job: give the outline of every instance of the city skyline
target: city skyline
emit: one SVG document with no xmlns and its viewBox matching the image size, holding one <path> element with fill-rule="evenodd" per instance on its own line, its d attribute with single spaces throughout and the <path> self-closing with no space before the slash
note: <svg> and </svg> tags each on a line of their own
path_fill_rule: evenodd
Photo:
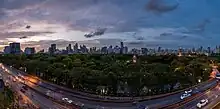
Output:
<svg viewBox="0 0 220 109">
<path fill-rule="evenodd" d="M 188 48 L 203 46 L 205 47 L 219 45 L 218 38 L 220 34 L 218 30 L 218 25 L 220 25 L 220 14 L 217 12 L 220 1 L 216 0 L 209 1 L 205 0 L 178 0 L 180 1 L 172 0 L 152 0 L 138 0 L 134 1 L 128 0 L 104 0 L 67 0 L 64 2 L 57 0 L 18 0 L 20 1 L 12 0 L 4 0 L 0 2 L 0 32 L 0 48 L 2 48 L 8 44 L 8 42 L 20 42 L 22 47 L 33 46 L 38 50 L 48 48 L 52 43 L 56 43 L 59 47 L 64 48 L 70 43 L 74 44 L 76 40 L 80 44 L 84 44 L 90 47 L 97 46 L 119 45 L 122 40 L 130 48 L 135 47 L 139 48 L 144 47 L 156 47 L 160 46 L 166 48 L 177 47 L 182 46 Z M 84 35 L 89 33 L 93 33 L 99 28 L 106 28 L 102 35 L 95 35 L 90 38 L 86 38 Z"/>
<path fill-rule="evenodd" d="M 89 47 L 83 44 L 83 45 L 76 43 L 72 45 L 73 44 L 69 44 L 64 48 L 66 49 L 61 49 L 56 45 L 58 44 L 51 44 L 49 48 L 48 46 L 48 49 L 43 49 L 37 52 L 35 47 L 25 47 L 24 49 L 20 49 L 22 48 L 20 43 L 14 42 L 12 43 L 11 43 L 7 46 L 4 47 L 4 51 L 0 53 L 7 54 L 23 54 L 23 53 L 28 55 L 33 54 L 37 53 L 36 52 L 40 53 L 55 54 L 90 54 L 128 54 L 147 55 L 153 55 L 151 54 L 161 55 L 174 54 L 180 56 L 185 55 L 190 56 L 191 54 L 195 55 L 196 54 L 205 54 L 203 55 L 219 54 L 220 52 L 220 46 L 216 46 L 215 48 L 208 47 L 206 48 L 202 46 L 201 46 L 198 48 L 192 47 L 194 48 L 186 48 L 180 47 L 177 49 L 164 48 L 159 46 L 158 48 L 148 48 L 144 47 L 140 48 L 129 48 L 128 46 L 124 45 L 124 42 L 120 42 L 120 45 L 113 46 L 113 45 L 108 46 L 96 47 Z"/>
</svg>

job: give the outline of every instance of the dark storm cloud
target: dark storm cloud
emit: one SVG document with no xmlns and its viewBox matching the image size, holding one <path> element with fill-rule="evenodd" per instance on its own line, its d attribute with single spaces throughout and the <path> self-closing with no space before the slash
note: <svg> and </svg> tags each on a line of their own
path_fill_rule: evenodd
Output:
<svg viewBox="0 0 220 109">
<path fill-rule="evenodd" d="M 43 2 L 43 1 L 47 1 L 45 0 L 1 0 L 0 3 L 0 8 L 9 9 L 17 9 L 24 8 L 24 7 L 32 5 Z"/>
<path fill-rule="evenodd" d="M 108 28 L 98 28 L 98 29 L 94 31 L 84 35 L 87 39 L 88 38 L 96 36 L 100 36 L 104 34 L 107 29 Z"/>
<path fill-rule="evenodd" d="M 73 37 L 77 36 L 74 32 L 79 33 L 80 40 L 87 40 L 83 36 L 85 32 L 88 33 L 93 29 L 99 27 L 108 28 L 108 31 L 103 33 L 102 38 L 107 38 L 107 40 L 93 40 L 92 43 L 85 41 L 88 45 L 111 44 L 117 44 L 118 40 L 113 41 L 108 39 L 110 37 L 118 38 L 122 40 L 134 40 L 145 41 L 151 45 L 155 44 L 156 45 L 160 44 L 165 45 L 169 43 L 174 45 L 177 43 L 169 42 L 169 40 L 179 42 L 180 40 L 186 42 L 190 45 L 194 43 L 188 43 L 188 40 L 206 42 L 206 39 L 202 41 L 198 40 L 194 40 L 193 35 L 200 35 L 214 37 L 220 36 L 218 28 L 220 20 L 219 8 L 219 0 L 214 0 L 210 1 L 204 0 L 182 0 L 178 3 L 174 0 L 0 0 L 0 31 L 11 30 L 9 31 L 24 29 L 27 24 L 37 28 L 43 25 L 40 31 L 48 30 L 46 25 L 53 24 L 51 28 L 56 27 L 53 29 L 49 29 L 58 34 L 51 34 L 51 37 L 57 38 L 61 33 L 67 36 L 60 36 L 59 39 L 71 40 L 78 40 L 78 36 L 74 39 Z M 186 32 L 176 32 L 180 34 L 176 36 L 174 31 L 171 36 L 164 35 L 164 37 L 159 37 L 160 33 L 167 32 L 158 30 L 158 28 L 170 28 L 174 30 L 181 27 L 188 28 Z M 139 35 L 144 37 L 137 38 L 130 35 L 122 38 L 126 32 L 140 32 Z M 154 42 L 147 42 L 153 36 L 157 36 Z M 11 35 L 17 35 L 17 33 L 7 33 L 6 35 L 13 37 L 19 37 Z M 207 21 L 201 22 L 206 18 L 210 18 L 212 22 L 208 23 Z M 162 16 L 156 16 L 150 12 L 159 14 Z M 29 33 L 25 36 L 32 35 L 34 33 Z M 213 42 L 220 43 L 216 40 L 213 40 Z M 63 43 L 70 43 L 63 41 L 59 41 Z M 34 31 L 32 28 L 27 30 Z M 36 33 L 36 35 L 40 35 L 40 33 Z M 7 38 L 7 36 L 0 36 L 3 37 Z M 166 14 L 160 14 L 165 12 Z M 212 44 L 212 41 L 208 42 Z M 166 43 L 160 42 L 165 41 Z"/>
<path fill-rule="evenodd" d="M 200 23 L 197 27 L 198 30 L 202 32 L 205 31 L 206 26 L 210 23 L 211 23 L 210 19 L 206 19 Z"/>
<path fill-rule="evenodd" d="M 22 35 L 22 37 L 33 36 L 40 35 L 51 34 L 54 32 L 0 32 L 0 34 L 1 38 L 0 36 L 1 39 L 8 38 L 20 38 Z"/>
<path fill-rule="evenodd" d="M 173 5 L 169 5 L 163 2 L 163 0 L 149 0 L 149 1 L 146 6 L 146 8 L 149 12 L 150 11 L 158 13 L 163 13 L 172 11 L 178 8 L 179 4 L 180 3 L 177 3 Z"/>
</svg>

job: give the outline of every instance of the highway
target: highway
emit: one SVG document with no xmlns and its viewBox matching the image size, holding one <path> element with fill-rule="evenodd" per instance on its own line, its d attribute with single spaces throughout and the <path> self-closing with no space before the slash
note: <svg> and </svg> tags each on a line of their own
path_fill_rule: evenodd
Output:
<svg viewBox="0 0 220 109">
<path fill-rule="evenodd" d="M 147 101 L 138 102 L 137 105 L 132 105 L 132 103 L 131 102 L 127 103 L 114 103 L 108 102 L 110 103 L 95 101 L 90 100 L 90 101 L 84 99 L 86 98 L 84 97 L 80 97 L 80 95 L 73 95 L 72 93 L 64 92 L 63 93 L 61 92 L 63 96 L 61 97 L 66 97 L 71 99 L 75 101 L 79 101 L 79 103 L 77 104 L 84 103 L 84 107 L 96 108 L 99 104 L 100 108 L 102 106 L 106 108 L 123 109 L 121 108 L 128 109 L 134 109 L 138 107 L 145 107 L 147 106 L 152 109 L 157 109 L 158 107 L 162 107 L 176 102 L 183 101 L 180 98 L 180 96 L 184 93 L 179 93 L 169 96 L 158 99 L 146 100 Z M 206 90 L 211 86 L 215 86 L 217 82 L 215 81 L 214 81 L 207 85 L 202 85 L 204 86 L 197 88 L 199 89 L 197 90 L 202 92 Z M 60 97 L 60 95 L 61 94 L 57 93 L 54 95 L 59 94 Z M 56 99 L 60 99 L 62 98 L 58 98 Z M 45 89 L 44 89 L 45 91 L 47 90 Z M 81 98 L 85 98 L 83 99 Z"/>
<path fill-rule="evenodd" d="M 207 93 L 202 94 L 201 96 L 197 98 L 192 101 L 191 101 L 180 107 L 182 109 L 187 109 L 185 108 L 190 109 L 197 109 L 196 105 L 199 101 L 200 103 L 200 100 L 204 99 L 208 99 L 209 101 L 209 103 L 204 107 L 202 108 L 205 109 L 209 109 L 213 108 L 214 105 L 219 102 L 220 98 L 220 87 L 218 84 L 218 86 L 211 90 L 206 92 Z"/>
<path fill-rule="evenodd" d="M 183 101 L 185 100 L 181 100 L 180 97 L 183 93 L 182 91 L 181 93 L 177 93 L 177 94 L 166 97 L 159 99 L 144 101 L 139 103 L 138 105 L 142 105 L 143 107 L 143 105 L 147 106 L 151 109 L 156 109 L 166 107 L 164 106 L 172 104 Z M 196 87 L 199 89 L 191 89 L 194 91 L 202 92 L 206 90 L 211 86 L 215 86 L 217 83 L 216 81 L 212 81 L 212 82 L 206 85 L 204 85 L 201 87 Z"/>
<path fill-rule="evenodd" d="M 46 94 L 51 97 L 52 97 L 58 101 L 62 101 L 62 98 L 68 98 L 74 101 L 74 104 L 78 105 L 85 108 L 105 109 L 143 109 L 146 107 L 148 107 L 148 109 L 155 109 L 164 108 L 167 106 L 181 102 L 182 102 L 185 100 L 181 100 L 180 97 L 183 93 L 183 92 L 178 93 L 168 96 L 161 98 L 148 100 L 142 101 L 137 102 L 137 104 L 132 103 L 132 101 L 123 103 L 105 102 L 104 103 L 105 99 L 97 98 L 86 96 L 84 96 L 80 94 L 72 93 L 68 91 L 63 90 L 60 88 L 53 85 L 51 85 L 42 81 L 38 82 L 35 82 L 38 84 L 33 84 L 33 82 L 30 82 L 26 81 L 26 84 L 34 89 L 38 91 Z M 208 92 L 204 93 L 202 93 L 211 87 L 216 86 L 218 81 L 214 80 L 209 82 L 208 83 L 197 87 L 197 89 L 192 89 L 195 91 L 196 91 L 200 92 L 201 96 L 190 101 L 180 106 L 176 107 L 178 109 L 178 108 L 191 109 L 191 108 L 194 109 L 197 103 L 203 98 L 209 97 L 210 99 L 210 101 L 215 101 L 214 96 L 215 98 L 216 93 L 219 93 L 219 89 L 217 88 L 212 89 Z M 12 73 L 16 75 L 18 74 L 17 71 L 11 68 L 8 68 Z M 47 104 L 47 102 L 43 102 L 43 104 Z M 50 106 L 52 105 L 49 102 Z M 124 100 L 119 100 L 122 101 Z"/>
<path fill-rule="evenodd" d="M 171 107 L 167 108 L 168 109 L 197 109 L 196 105 L 203 99 L 208 99 L 209 101 L 209 102 L 205 107 L 204 105 L 203 109 L 210 109 L 211 106 L 212 108 L 213 104 L 214 106 L 213 101 L 219 100 L 217 99 L 220 99 L 220 89 L 218 84 L 216 87 L 215 85 L 215 87 L 211 89 L 206 91 L 205 93 L 201 93 L 197 95 L 196 95 L 191 98 L 187 100 L 184 101 L 186 102 L 182 104 L 180 103 L 181 104 L 176 104 L 176 107 L 175 105 Z"/>
<path fill-rule="evenodd" d="M 14 83 L 13 79 L 8 78 L 11 77 L 8 73 L 4 73 L 3 69 L 2 71 L 1 69 L 0 71 L 2 74 L 4 82 L 5 81 L 7 80 L 12 90 L 15 91 L 21 95 L 22 99 L 23 99 L 30 104 L 33 104 L 41 109 L 68 109 L 70 108 L 66 108 L 66 107 L 56 103 L 45 97 L 39 94 L 33 90 L 29 88 L 28 89 L 28 90 L 24 92 L 26 93 L 24 93 L 19 90 L 23 88 L 21 87 L 25 85 L 18 81 L 15 81 Z"/>
</svg>

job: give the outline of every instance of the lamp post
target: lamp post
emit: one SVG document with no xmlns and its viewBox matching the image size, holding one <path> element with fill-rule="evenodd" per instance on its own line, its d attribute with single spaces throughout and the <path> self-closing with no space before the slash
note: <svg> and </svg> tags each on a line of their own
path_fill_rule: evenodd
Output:
<svg viewBox="0 0 220 109">
<path fill-rule="evenodd" d="M 201 79 L 198 79 L 199 84 L 201 81 Z"/>
</svg>

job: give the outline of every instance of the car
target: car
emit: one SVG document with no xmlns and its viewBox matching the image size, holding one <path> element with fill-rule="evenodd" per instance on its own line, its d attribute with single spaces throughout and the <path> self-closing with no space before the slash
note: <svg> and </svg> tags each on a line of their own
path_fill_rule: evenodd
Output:
<svg viewBox="0 0 220 109">
<path fill-rule="evenodd" d="M 67 102 L 71 104 L 73 101 L 71 100 L 67 100 Z"/>
<path fill-rule="evenodd" d="M 25 85 L 21 87 L 25 90 L 28 90 L 28 87 Z"/>
<path fill-rule="evenodd" d="M 192 95 L 189 93 L 185 93 L 181 95 L 180 99 L 184 99 Z"/>
<path fill-rule="evenodd" d="M 16 80 L 20 80 L 19 79 L 16 75 L 15 78 Z"/>
<path fill-rule="evenodd" d="M 67 101 L 69 99 L 67 98 L 62 98 L 63 101 Z"/>
<path fill-rule="evenodd" d="M 197 102 L 197 107 L 200 108 L 201 108 L 206 105 L 208 104 L 208 99 L 202 99 L 198 104 Z"/>
<path fill-rule="evenodd" d="M 62 100 L 67 102 L 71 104 L 72 102 L 73 104 L 73 101 L 68 99 L 69 98 L 62 98 Z"/>
<path fill-rule="evenodd" d="M 24 93 L 25 93 L 25 90 L 24 89 L 20 89 L 21 92 Z"/>
<path fill-rule="evenodd" d="M 16 78 L 11 79 L 14 81 L 12 82 L 16 82 Z"/>
<path fill-rule="evenodd" d="M 192 89 L 191 89 L 187 91 L 184 92 L 187 93 L 192 93 Z"/>
</svg>

